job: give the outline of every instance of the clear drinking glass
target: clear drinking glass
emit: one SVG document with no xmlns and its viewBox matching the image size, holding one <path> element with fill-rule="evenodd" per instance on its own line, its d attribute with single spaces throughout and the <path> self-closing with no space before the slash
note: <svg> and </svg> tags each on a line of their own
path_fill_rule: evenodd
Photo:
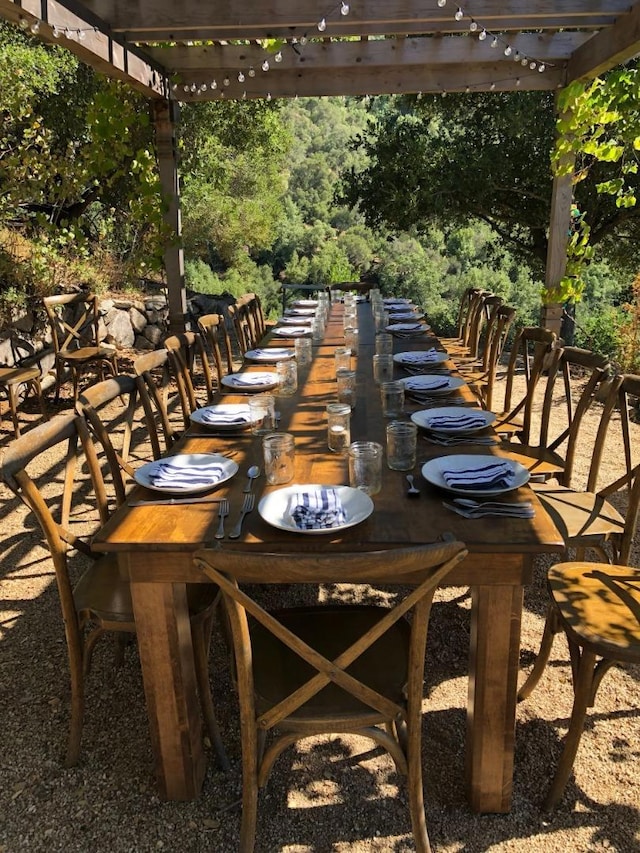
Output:
<svg viewBox="0 0 640 853">
<path fill-rule="evenodd" d="M 375 354 L 373 357 L 373 375 L 375 383 L 379 385 L 383 383 L 392 381 L 393 377 L 393 371 L 394 367 L 393 356 L 389 354 Z"/>
<path fill-rule="evenodd" d="M 295 452 L 294 435 L 287 433 L 273 433 L 263 437 L 262 441 L 266 481 L 270 485 L 283 484 L 292 481 L 294 474 Z"/>
<path fill-rule="evenodd" d="M 404 410 L 404 384 L 399 381 L 383 382 L 380 387 L 381 399 L 383 413 L 385 417 L 393 418 L 397 418 L 403 414 Z"/>
<path fill-rule="evenodd" d="M 334 352 L 336 376 L 339 370 L 342 369 L 351 370 L 351 350 L 347 347 L 337 347 Z"/>
<path fill-rule="evenodd" d="M 375 353 L 379 355 L 382 354 L 393 354 L 393 337 L 390 333 L 382 332 L 375 335 Z"/>
<path fill-rule="evenodd" d="M 274 396 L 270 394 L 260 394 L 250 397 L 248 402 L 252 426 L 251 429 L 253 435 L 263 435 L 272 432 L 275 428 L 275 403 Z"/>
<path fill-rule="evenodd" d="M 334 452 L 340 453 L 345 452 L 350 443 L 350 424 L 351 406 L 344 403 L 329 403 L 326 408 L 327 416 L 327 436 L 328 448 Z"/>
<path fill-rule="evenodd" d="M 359 489 L 370 495 L 374 495 L 381 491 L 382 459 L 382 447 L 378 442 L 364 441 L 358 441 L 351 444 L 348 449 L 349 482 L 351 487 Z"/>
<path fill-rule="evenodd" d="M 295 339 L 295 352 L 298 365 L 303 366 L 311 363 L 312 357 L 312 340 L 308 337 L 299 337 Z"/>
<path fill-rule="evenodd" d="M 354 410 L 356 402 L 356 370 L 341 369 L 336 372 L 337 388 L 337 393 L 338 401 L 350 405 Z"/>
<path fill-rule="evenodd" d="M 354 327 L 346 327 L 344 331 L 345 346 L 349 348 L 354 356 L 358 351 L 358 344 L 359 340 L 358 333 L 358 329 Z"/>
<path fill-rule="evenodd" d="M 297 364 L 296 360 L 288 360 L 284 361 L 280 361 L 276 363 L 276 370 L 278 377 L 278 385 L 277 392 L 278 396 L 292 396 L 297 390 Z"/>
<path fill-rule="evenodd" d="M 387 447 L 387 465 L 391 470 L 407 471 L 413 469 L 416 463 L 417 427 L 413 422 L 405 421 L 393 421 L 388 424 L 386 429 Z"/>
</svg>

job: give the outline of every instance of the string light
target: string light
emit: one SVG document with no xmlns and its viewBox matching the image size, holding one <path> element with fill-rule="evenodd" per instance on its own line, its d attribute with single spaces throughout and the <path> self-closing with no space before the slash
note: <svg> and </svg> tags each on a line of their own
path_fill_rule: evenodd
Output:
<svg viewBox="0 0 640 853">
<path fill-rule="evenodd" d="M 478 30 L 478 25 L 476 21 L 472 19 L 470 23 L 469 28 L 470 32 L 474 32 Z"/>
<path fill-rule="evenodd" d="M 248 74 L 250 78 L 254 78 L 255 76 L 255 70 L 252 65 L 248 72 Z"/>
<path fill-rule="evenodd" d="M 348 16 L 349 12 L 350 12 L 350 8 L 348 4 L 342 0 L 341 4 L 340 13 L 343 16 Z"/>
<path fill-rule="evenodd" d="M 456 21 L 460 21 L 464 17 L 464 13 L 460 7 L 458 7 L 454 15 L 454 17 Z"/>
<path fill-rule="evenodd" d="M 479 41 L 484 41 L 487 37 L 487 33 L 486 29 L 483 28 L 481 32 L 479 33 L 478 37 Z"/>
<path fill-rule="evenodd" d="M 274 58 L 276 63 L 281 63 L 283 58 L 282 52 L 280 51 L 278 51 L 275 56 Z"/>
<path fill-rule="evenodd" d="M 238 80 L 238 82 L 243 83 L 245 80 L 245 76 L 243 72 L 241 71 L 240 71 L 237 78 Z"/>
<path fill-rule="evenodd" d="M 445 7 L 446 5 L 447 0 L 437 0 L 437 5 L 441 8 Z"/>
<path fill-rule="evenodd" d="M 317 27 L 317 29 L 321 32 L 325 32 L 327 25 L 326 20 L 327 19 L 323 18 L 318 22 Z"/>
<path fill-rule="evenodd" d="M 261 67 L 263 72 L 265 72 L 269 71 L 270 66 L 268 60 L 265 59 L 262 64 Z"/>
</svg>

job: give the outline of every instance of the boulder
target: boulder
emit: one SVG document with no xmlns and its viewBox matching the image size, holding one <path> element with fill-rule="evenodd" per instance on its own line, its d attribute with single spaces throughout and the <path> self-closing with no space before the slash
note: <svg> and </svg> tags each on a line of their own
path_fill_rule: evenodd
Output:
<svg viewBox="0 0 640 853">
<path fill-rule="evenodd" d="M 119 347 L 129 348 L 133 346 L 135 338 L 135 334 L 131 322 L 128 311 L 115 309 L 107 316 L 108 336 Z"/>
<path fill-rule="evenodd" d="M 153 349 L 161 343 L 163 336 L 163 330 L 157 326 L 151 325 L 147 325 L 141 334 L 153 345 Z"/>
<path fill-rule="evenodd" d="M 134 342 L 134 348 L 138 350 L 148 351 L 156 349 L 155 348 L 154 344 L 143 334 L 141 335 L 136 335 Z"/>
<path fill-rule="evenodd" d="M 144 306 L 142 311 L 136 306 L 134 306 L 129 309 L 129 317 L 133 328 L 136 333 L 141 333 L 147 324 L 147 318 L 144 312 Z"/>
</svg>

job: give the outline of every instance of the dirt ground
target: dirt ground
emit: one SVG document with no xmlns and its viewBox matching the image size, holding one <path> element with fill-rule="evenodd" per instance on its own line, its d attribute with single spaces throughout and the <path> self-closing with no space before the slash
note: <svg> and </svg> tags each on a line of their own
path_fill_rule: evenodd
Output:
<svg viewBox="0 0 640 853">
<path fill-rule="evenodd" d="M 53 577 L 40 532 L 25 509 L 4 486 L 0 486 L 0 743 L 0 853 L 67 851 L 122 853 L 156 851 L 236 851 L 239 834 L 240 747 L 237 729 L 237 710 L 227 663 L 215 636 L 211 658 L 211 677 L 223 736 L 233 768 L 227 776 L 216 768 L 212 757 L 201 798 L 189 803 L 161 802 L 156 793 L 136 643 L 127 646 L 124 667 L 114 672 L 111 644 L 99 643 L 87 689 L 87 709 L 80 763 L 67 771 L 61 763 L 67 734 L 69 692 L 65 642 Z M 423 745 L 427 822 L 434 851 L 441 853 L 492 851 L 640 851 L 640 725 L 638 707 L 639 666 L 617 667 L 606 676 L 588 721 L 572 777 L 560 806 L 551 818 L 543 816 L 539 808 L 562 747 L 572 700 L 567 648 L 562 638 L 556 639 L 549 668 L 532 697 L 518 706 L 513 802 L 509 815 L 475 815 L 468 808 L 464 790 L 464 753 L 470 601 L 467 590 L 447 588 L 438 592 L 429 633 Z M 282 755 L 260 800 L 257 851 L 306 851 L 403 851 L 413 849 L 405 788 L 389 757 L 355 737 L 338 736 L 305 740 Z M 531 665 L 540 640 L 546 604 L 545 572 L 550 559 L 536 562 L 535 582 L 526 589 L 521 652 L 522 677 Z M 590 413 L 580 448 L 576 485 L 584 486 L 598 412 Z M 614 424 L 602 471 L 602 483 L 615 479 L 624 464 Z M 60 489 L 60 459 L 49 453 L 39 461 L 47 489 Z M 149 451 L 141 429 L 136 431 L 134 461 L 148 458 Z M 640 454 L 640 426 L 633 425 L 635 452 Z M 37 409 L 27 404 L 24 419 L 36 421 Z M 562 402 L 558 401 L 554 425 L 562 423 Z M 7 419 L 1 424 L 0 439 L 7 443 Z M 639 565 L 637 541 L 631 563 Z"/>
</svg>

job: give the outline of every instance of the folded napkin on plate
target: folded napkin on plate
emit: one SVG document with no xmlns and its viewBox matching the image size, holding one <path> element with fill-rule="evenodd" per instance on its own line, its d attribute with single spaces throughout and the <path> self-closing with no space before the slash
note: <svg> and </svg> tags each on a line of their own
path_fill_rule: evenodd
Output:
<svg viewBox="0 0 640 853">
<path fill-rule="evenodd" d="M 200 412 L 200 420 L 206 424 L 241 424 L 250 422 L 250 416 L 249 411 L 241 412 L 219 412 L 204 408 Z"/>
<path fill-rule="evenodd" d="M 254 386 L 267 384 L 271 381 L 270 377 L 267 377 L 263 374 L 257 374 L 253 375 L 249 373 L 240 375 L 241 374 L 230 375 L 228 378 L 231 383 L 238 386 Z"/>
<path fill-rule="evenodd" d="M 392 324 L 388 327 L 393 331 L 418 331 L 423 329 L 423 325 L 419 322 L 413 323 L 404 323 Z"/>
<path fill-rule="evenodd" d="M 190 464 L 183 459 L 176 457 L 160 462 L 149 475 L 149 479 L 152 485 L 161 488 L 171 489 L 176 491 L 201 486 L 215 485 L 224 475 L 224 468 L 220 463 L 216 462 L 201 464 Z"/>
<path fill-rule="evenodd" d="M 433 381 L 426 383 L 423 378 L 419 379 L 405 379 L 405 389 L 409 391 L 420 392 L 427 394 L 432 391 L 442 389 L 449 386 L 449 377 L 437 378 L 433 377 Z"/>
<path fill-rule="evenodd" d="M 345 523 L 346 517 L 337 490 L 329 488 L 324 488 L 311 491 L 306 490 L 293 493 L 290 497 L 288 511 L 296 526 L 301 530 L 312 529 L 327 529 L 337 527 Z"/>
<path fill-rule="evenodd" d="M 255 357 L 262 357 L 285 358 L 292 355 L 292 350 L 285 347 L 275 348 L 267 348 L 263 349 L 259 348 L 253 351 L 252 355 Z"/>
<path fill-rule="evenodd" d="M 433 362 L 439 360 L 441 353 L 432 347 L 428 350 L 416 352 L 408 352 L 403 354 L 402 359 L 403 364 L 418 365 Z"/>
<path fill-rule="evenodd" d="M 477 468 L 462 470 L 442 470 L 442 476 L 445 484 L 451 488 L 483 490 L 484 489 L 507 488 L 514 484 L 515 472 L 510 462 L 506 460 L 500 460 Z"/>
<path fill-rule="evenodd" d="M 486 420 L 482 415 L 476 414 L 466 414 L 462 411 L 460 415 L 438 416 L 432 416 L 427 419 L 428 428 L 439 430 L 451 428 L 452 429 L 467 429 L 480 428 L 486 426 Z"/>
</svg>

